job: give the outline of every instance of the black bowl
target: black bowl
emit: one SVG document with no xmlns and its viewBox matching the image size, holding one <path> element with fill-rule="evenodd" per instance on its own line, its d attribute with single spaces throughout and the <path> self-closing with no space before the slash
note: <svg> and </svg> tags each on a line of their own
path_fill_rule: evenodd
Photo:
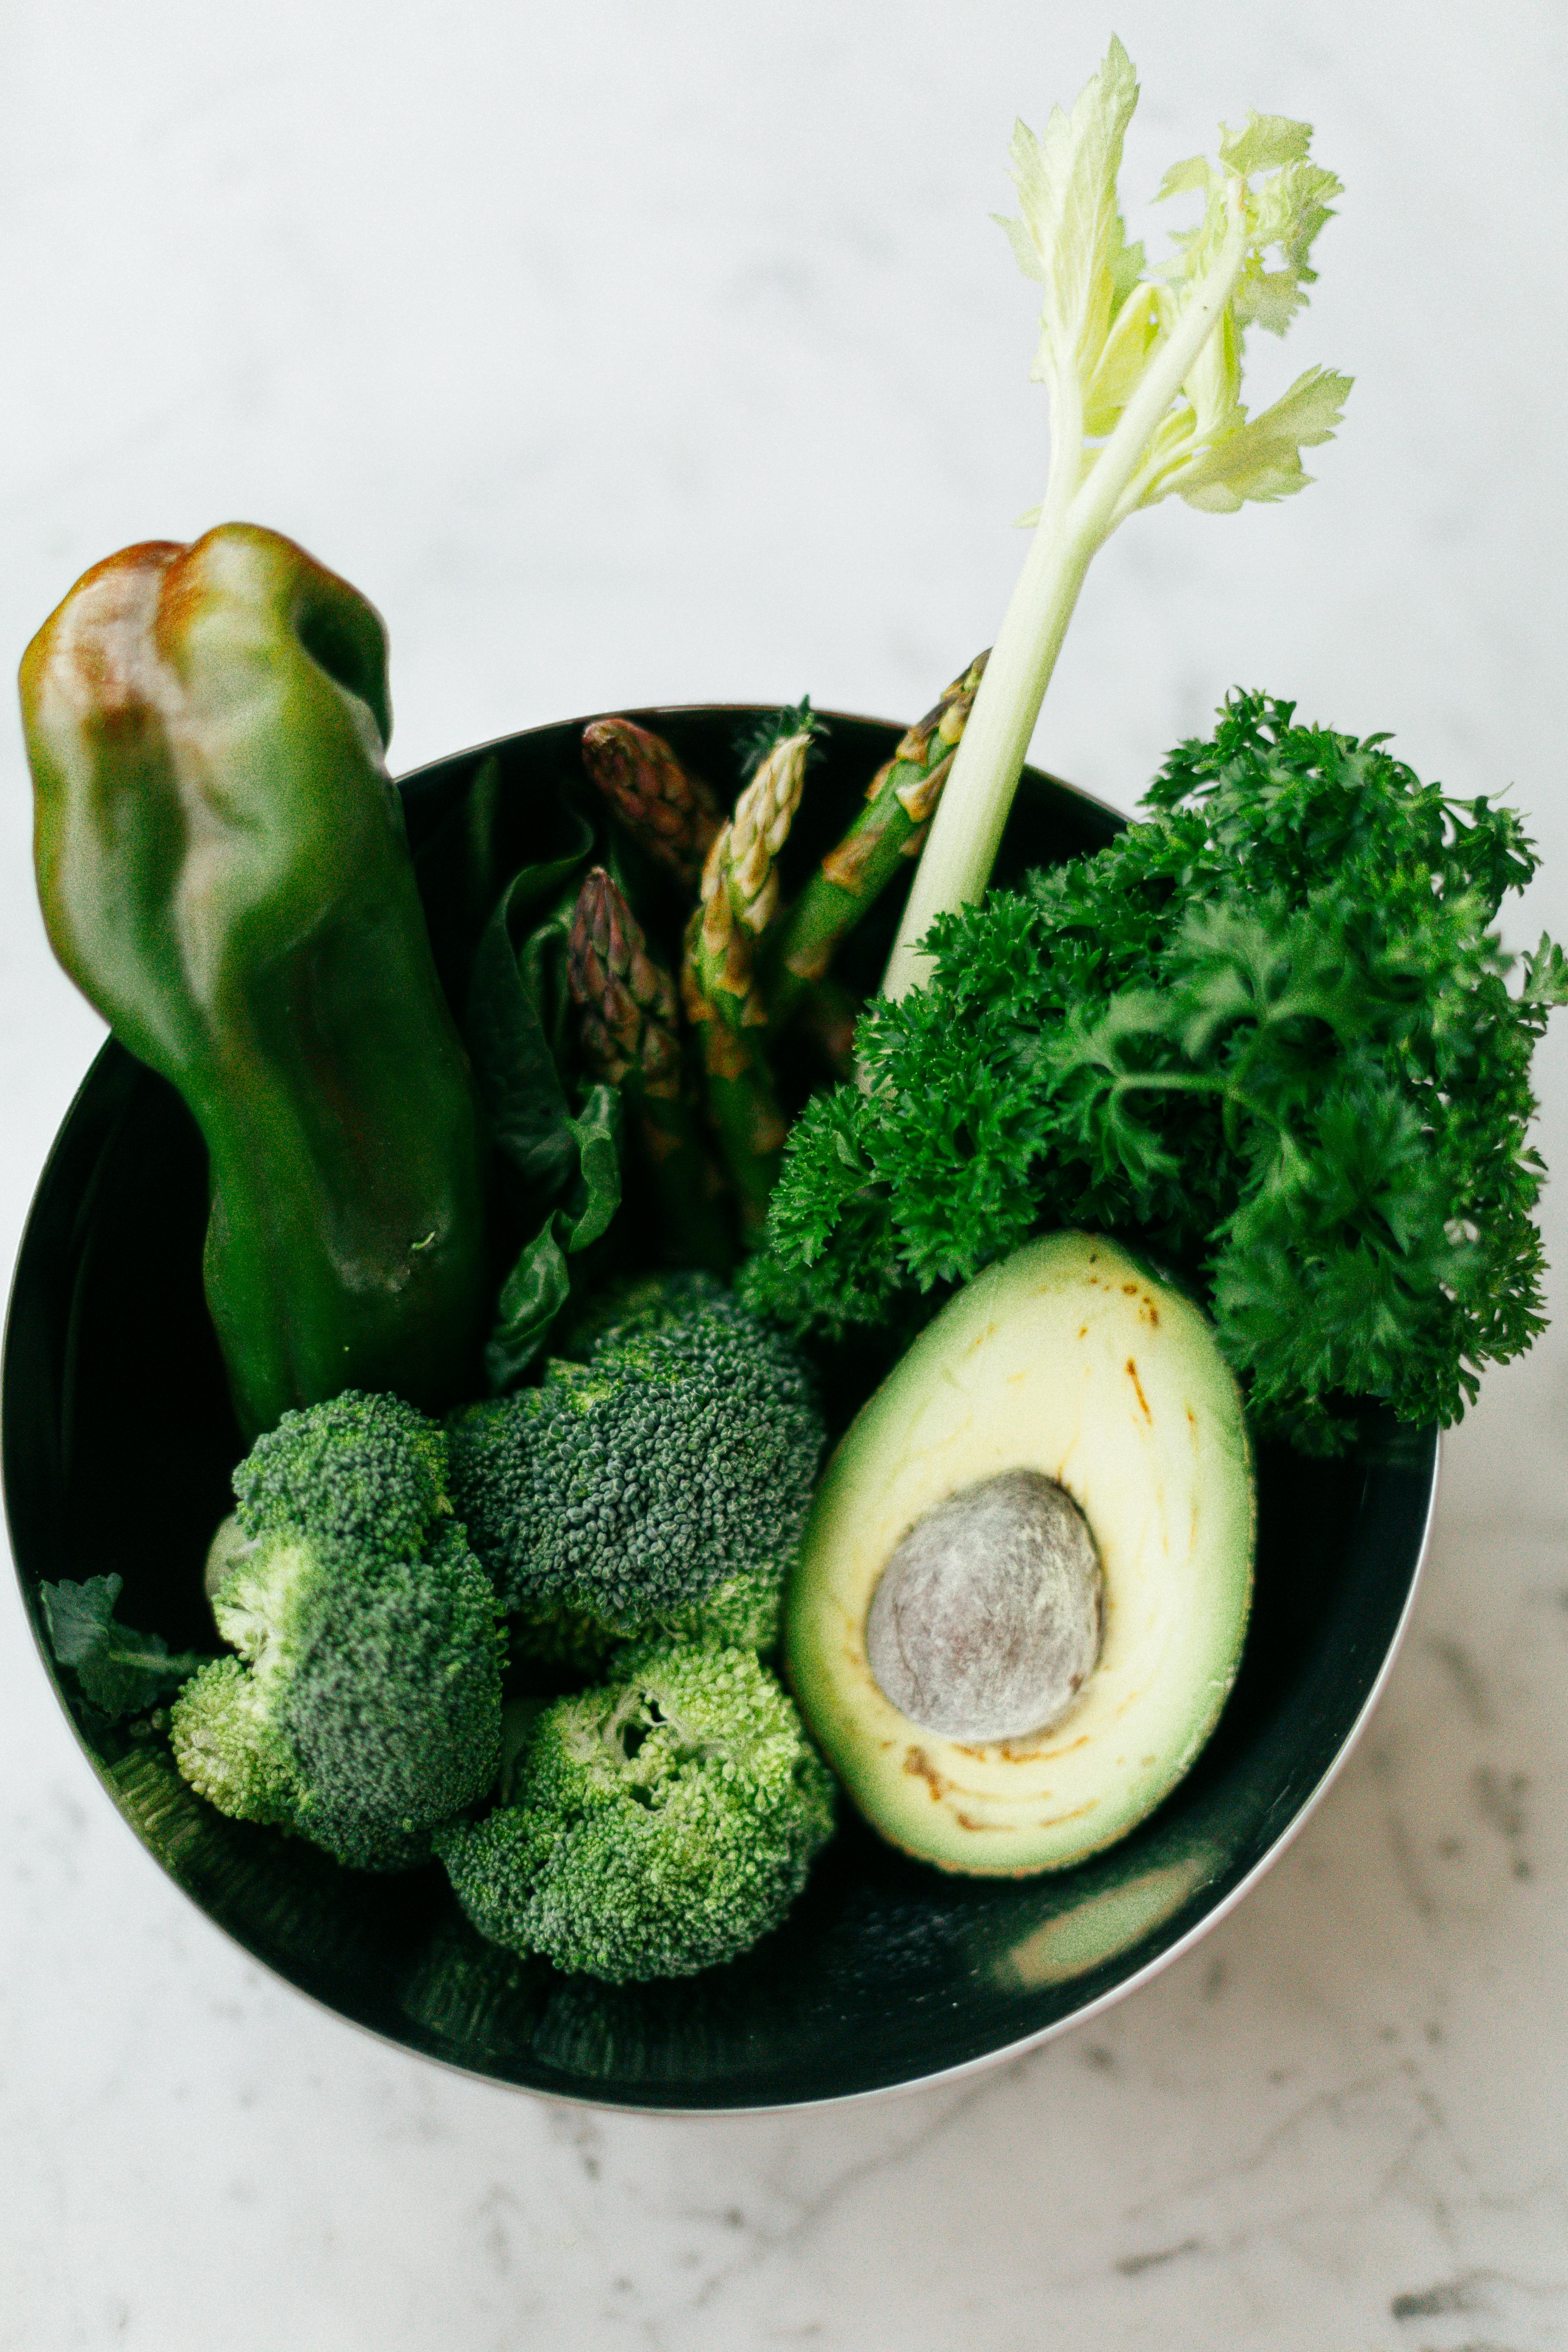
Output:
<svg viewBox="0 0 1568 2352">
<path fill-rule="evenodd" d="M 198 1571 L 240 1450 L 200 1288 L 205 1169 L 197 1132 L 173 1092 L 111 1042 L 90 1068 L 45 1169 L 22 1244 L 5 1336 L 3 1474 L 15 1559 L 47 1669 L 110 1796 L 163 1868 L 212 1920 L 303 1992 L 402 2046 L 496 2080 L 593 2103 L 672 2111 L 769 2107 L 845 2097 L 928 2079 L 1011 2053 L 1082 2018 L 1152 1973 L 1233 1904 L 1298 1827 L 1343 1757 L 1385 1674 L 1413 1596 L 1435 1496 L 1436 1437 L 1397 1435 L 1331 1465 L 1264 1454 L 1257 1600 L 1240 1675 L 1218 1729 L 1193 1771 L 1160 1810 L 1112 1852 L 1065 1874 L 1021 1883 L 958 1881 L 902 1857 L 848 1818 L 787 1923 L 743 1959 L 689 1980 L 614 1989 L 500 1953 L 468 1927 L 437 1868 L 389 1878 L 350 1874 L 303 1843 L 218 1816 L 181 1782 L 163 1748 L 108 1727 L 54 1671 L 38 1618 L 39 1582 L 119 1571 L 124 1620 L 182 1646 L 211 1647 Z M 581 788 L 575 721 L 507 738 L 422 771 L 403 785 L 443 973 L 454 989 L 483 894 Z M 998 877 L 1099 847 L 1120 827 L 1115 813 L 1057 781 L 1026 772 L 1005 842 Z M 789 852 L 797 869 L 825 848 L 900 730 L 884 723 L 837 716 Z M 732 772 L 731 738 L 748 711 L 697 709 L 646 713 L 700 773 Z M 857 942 L 847 978 L 874 985 L 898 911 L 889 905 Z M 468 789 L 490 752 L 496 759 L 482 794 Z"/>
</svg>

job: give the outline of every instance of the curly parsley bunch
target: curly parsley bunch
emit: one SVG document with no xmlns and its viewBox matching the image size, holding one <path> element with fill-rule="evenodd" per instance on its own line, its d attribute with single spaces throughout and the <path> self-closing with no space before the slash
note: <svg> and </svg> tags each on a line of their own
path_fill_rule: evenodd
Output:
<svg viewBox="0 0 1568 2352">
<path fill-rule="evenodd" d="M 1537 861 L 1515 814 L 1423 784 L 1384 744 L 1293 723 L 1294 705 L 1238 691 L 1224 705 L 1214 738 L 1180 745 L 1146 796 L 1155 814 L 1103 849 L 940 919 L 928 939 L 935 967 L 924 991 L 868 1011 L 857 1038 L 867 1085 L 816 1097 L 795 1129 L 752 1295 L 800 1330 L 884 1322 L 1047 1228 L 1074 1225 L 1138 1234 L 1201 1286 L 1257 1425 L 1317 1454 L 1343 1449 L 1371 1402 L 1416 1424 L 1458 1420 L 1486 1362 L 1517 1355 L 1541 1328 L 1542 1245 L 1531 1218 L 1545 1170 L 1527 1141 L 1531 1052 L 1552 1006 L 1568 1001 L 1568 959 L 1543 938 L 1514 994 L 1494 922 L 1504 894 L 1527 883 Z"/>
</svg>

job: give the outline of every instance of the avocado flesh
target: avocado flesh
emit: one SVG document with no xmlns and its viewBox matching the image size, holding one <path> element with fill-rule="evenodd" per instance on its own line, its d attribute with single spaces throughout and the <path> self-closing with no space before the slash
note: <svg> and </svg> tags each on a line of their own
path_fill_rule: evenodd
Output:
<svg viewBox="0 0 1568 2352">
<path fill-rule="evenodd" d="M 893 1843 L 945 1869 L 984 1875 L 1024 1875 L 1068 1866 L 1122 1837 L 1161 1802 L 1190 1767 L 1215 1724 L 1239 1664 L 1251 1596 L 1257 1514 L 1251 1454 L 1239 1394 L 1201 1310 L 1113 1243 L 1067 1233 L 1034 1242 L 979 1276 L 930 1325 L 851 1425 L 821 1481 L 786 1602 L 785 1654 L 790 1681 L 811 1731 L 860 1811 Z M 926 1512 L 964 1489 L 1013 1470 L 1032 1470 L 1063 1487 L 1088 1521 L 1103 1571 L 1100 1657 L 1069 1711 L 1045 1730 L 1003 1740 L 963 1743 L 913 1723 L 879 1689 L 866 1655 L 866 1622 L 879 1580 L 902 1538 Z"/>
</svg>

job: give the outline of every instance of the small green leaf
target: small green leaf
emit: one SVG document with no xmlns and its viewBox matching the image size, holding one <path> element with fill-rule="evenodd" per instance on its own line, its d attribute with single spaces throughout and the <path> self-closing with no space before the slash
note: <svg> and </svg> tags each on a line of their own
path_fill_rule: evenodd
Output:
<svg viewBox="0 0 1568 2352">
<path fill-rule="evenodd" d="M 830 732 L 827 723 L 813 708 L 808 695 L 795 706 L 784 707 L 758 720 L 749 721 L 737 730 L 733 747 L 742 779 L 749 781 L 771 752 L 783 743 L 803 734 L 812 740 L 814 757 L 817 742 Z"/>
<path fill-rule="evenodd" d="M 1041 139 L 1018 122 L 1012 145 L 1011 163 L 1022 219 L 1005 225 L 1022 269 L 1044 287 L 1037 371 L 1048 380 L 1086 381 L 1098 364 L 1112 319 L 1130 293 L 1137 273 L 1122 225 L 1117 189 L 1124 137 L 1139 96 L 1134 68 L 1122 44 L 1113 35 L 1104 61 L 1077 99 L 1069 115 L 1054 108 Z"/>
<path fill-rule="evenodd" d="M 199 1654 L 171 1654 L 162 1637 L 139 1633 L 116 1622 L 114 1612 L 123 1583 L 118 1573 L 40 1586 L 39 1598 L 50 1646 L 58 1664 L 73 1673 L 84 1697 L 112 1722 L 126 1715 L 142 1713 L 168 1697 L 205 1662 Z"/>
<path fill-rule="evenodd" d="M 1173 491 L 1196 509 L 1212 512 L 1234 512 L 1247 501 L 1271 502 L 1302 489 L 1311 478 L 1300 465 L 1300 449 L 1327 442 L 1341 422 L 1352 379 L 1316 367 L 1306 372 L 1274 404 L 1253 419 L 1243 419 L 1214 436 L 1208 447 L 1199 447 L 1163 477 L 1161 495 Z"/>
<path fill-rule="evenodd" d="M 1524 956 L 1525 979 L 1521 1002 L 1556 1007 L 1568 1003 L 1568 959 L 1562 947 L 1543 933 L 1538 948 Z"/>
<path fill-rule="evenodd" d="M 1261 115 L 1249 109 L 1246 123 L 1240 133 L 1234 133 L 1222 124 L 1218 151 L 1220 161 L 1230 170 L 1244 174 L 1274 171 L 1286 164 L 1306 159 L 1312 136 L 1311 125 L 1280 116 Z"/>
<path fill-rule="evenodd" d="M 583 1111 L 569 1122 L 577 1144 L 581 1178 L 567 1209 L 571 1237 L 565 1246 L 575 1255 L 604 1235 L 619 1206 L 621 1198 L 622 1097 L 615 1086 L 600 1083 L 590 1090 Z"/>
<path fill-rule="evenodd" d="M 565 1246 L 571 1225 L 563 1212 L 553 1211 L 521 1254 L 500 1291 L 494 1325 L 485 1350 L 486 1373 L 492 1394 L 501 1394 L 516 1384 L 546 1348 L 552 1325 L 570 1297 L 571 1281 Z"/>
</svg>

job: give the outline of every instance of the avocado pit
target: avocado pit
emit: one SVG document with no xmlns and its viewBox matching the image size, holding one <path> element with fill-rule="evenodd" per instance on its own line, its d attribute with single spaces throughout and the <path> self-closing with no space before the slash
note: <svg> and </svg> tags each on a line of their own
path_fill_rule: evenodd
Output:
<svg viewBox="0 0 1568 2352">
<path fill-rule="evenodd" d="M 1102 1576 L 1094 1541 L 1081 1512 L 1062 1487 L 1037 1471 L 1019 1468 L 980 1481 L 931 1507 L 900 1538 L 875 1589 L 867 1619 L 867 1662 L 885 1697 L 917 1726 L 952 1739 L 974 1744 L 1011 1739 L 1048 1729 L 1071 1707 L 1096 1662 L 1100 1646 Z"/>
</svg>

